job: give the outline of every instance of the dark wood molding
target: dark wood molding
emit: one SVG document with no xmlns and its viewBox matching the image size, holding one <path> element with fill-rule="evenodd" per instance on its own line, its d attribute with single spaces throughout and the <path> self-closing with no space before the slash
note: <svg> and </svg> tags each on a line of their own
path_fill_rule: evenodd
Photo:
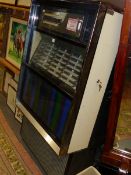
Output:
<svg viewBox="0 0 131 175">
<path fill-rule="evenodd" d="M 116 62 L 113 87 L 112 93 L 112 97 L 109 111 L 108 120 L 107 132 L 105 144 L 103 153 L 101 159 L 102 162 L 106 164 L 114 166 L 119 168 L 125 164 L 125 160 L 126 159 L 128 163 L 130 165 L 127 165 L 129 173 L 130 171 L 131 173 L 131 154 L 128 153 L 123 151 L 115 150 L 113 148 L 113 144 L 115 136 L 116 128 L 118 120 L 118 117 L 120 106 L 122 95 L 126 69 L 127 62 L 128 58 L 128 51 L 130 47 L 129 41 L 129 37 L 131 24 L 131 12 L 130 14 L 131 8 L 131 0 L 126 0 L 125 3 L 124 13 L 122 27 L 120 40 Z M 123 158 L 123 157 L 125 158 L 124 160 Z"/>
<path fill-rule="evenodd" d="M 20 71 L 20 70 L 15 67 L 3 58 L 0 58 L 0 65 L 1 65 L 13 72 L 15 74 L 19 75 Z"/>
</svg>

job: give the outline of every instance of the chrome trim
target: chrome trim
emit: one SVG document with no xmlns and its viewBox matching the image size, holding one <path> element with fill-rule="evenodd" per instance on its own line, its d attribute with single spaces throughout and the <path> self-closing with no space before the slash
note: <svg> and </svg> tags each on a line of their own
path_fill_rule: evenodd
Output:
<svg viewBox="0 0 131 175">
<path fill-rule="evenodd" d="M 17 98 L 16 103 L 17 107 L 18 106 L 25 116 L 31 123 L 36 129 L 44 139 L 56 153 L 58 156 L 60 152 L 60 148 L 54 141 L 47 133 L 40 125 L 35 119 L 27 110 L 18 100 Z"/>
</svg>

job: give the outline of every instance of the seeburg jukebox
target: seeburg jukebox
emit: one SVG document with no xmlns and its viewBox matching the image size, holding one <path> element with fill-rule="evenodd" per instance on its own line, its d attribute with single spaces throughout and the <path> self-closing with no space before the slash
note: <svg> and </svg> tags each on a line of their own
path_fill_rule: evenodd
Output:
<svg viewBox="0 0 131 175">
<path fill-rule="evenodd" d="M 110 75 L 117 53 L 121 29 L 122 19 L 122 14 L 114 10 L 101 2 L 95 2 L 89 1 L 85 2 L 69 1 L 46 1 L 42 1 L 33 0 L 31 8 L 25 45 L 23 61 L 21 67 L 21 71 L 17 99 L 17 106 L 21 109 L 25 116 L 23 120 L 22 128 L 26 127 L 26 121 L 34 128 L 36 129 L 45 143 L 55 152 L 57 157 L 68 156 L 72 153 L 81 151 L 88 147 L 93 130 L 104 95 Z M 26 131 L 23 128 L 22 135 Z M 28 132 L 24 136 L 28 138 Z M 53 175 L 53 173 L 47 173 Z"/>
</svg>

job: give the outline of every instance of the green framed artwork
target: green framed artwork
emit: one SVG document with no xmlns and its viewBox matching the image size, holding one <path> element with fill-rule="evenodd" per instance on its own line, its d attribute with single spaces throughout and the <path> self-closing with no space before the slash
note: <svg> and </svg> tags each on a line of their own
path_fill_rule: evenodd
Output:
<svg viewBox="0 0 131 175">
<path fill-rule="evenodd" d="M 13 16 L 10 20 L 9 32 L 8 37 L 7 49 L 6 56 L 7 61 L 8 61 L 12 64 L 19 69 L 20 69 L 21 64 L 23 55 L 24 46 L 26 34 L 27 28 L 27 21 L 21 20 L 22 19 L 13 18 Z"/>
</svg>

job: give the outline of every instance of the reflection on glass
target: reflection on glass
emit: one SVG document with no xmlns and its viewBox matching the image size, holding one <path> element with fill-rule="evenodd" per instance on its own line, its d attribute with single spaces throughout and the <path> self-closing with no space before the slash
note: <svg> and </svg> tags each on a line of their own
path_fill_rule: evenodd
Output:
<svg viewBox="0 0 131 175">
<path fill-rule="evenodd" d="M 55 26 L 58 26 L 64 21 L 67 14 L 66 12 L 58 12 L 54 11 L 54 12 L 47 10 L 46 10 L 43 17 L 43 24 Z"/>
<path fill-rule="evenodd" d="M 128 58 L 128 63 L 126 71 L 126 77 L 123 91 L 122 98 L 121 102 L 119 115 L 117 127 L 116 132 L 114 144 L 114 148 L 129 152 L 131 152 L 131 57 Z"/>
<path fill-rule="evenodd" d="M 85 48 L 80 47 L 59 39 L 57 38 L 53 38 L 50 36 L 43 33 L 38 32 L 34 32 L 34 35 L 32 47 L 30 61 L 30 65 L 35 69 L 47 72 L 56 78 L 72 88 L 74 91 L 76 88 L 83 62 L 84 55 L 85 51 Z"/>
</svg>

